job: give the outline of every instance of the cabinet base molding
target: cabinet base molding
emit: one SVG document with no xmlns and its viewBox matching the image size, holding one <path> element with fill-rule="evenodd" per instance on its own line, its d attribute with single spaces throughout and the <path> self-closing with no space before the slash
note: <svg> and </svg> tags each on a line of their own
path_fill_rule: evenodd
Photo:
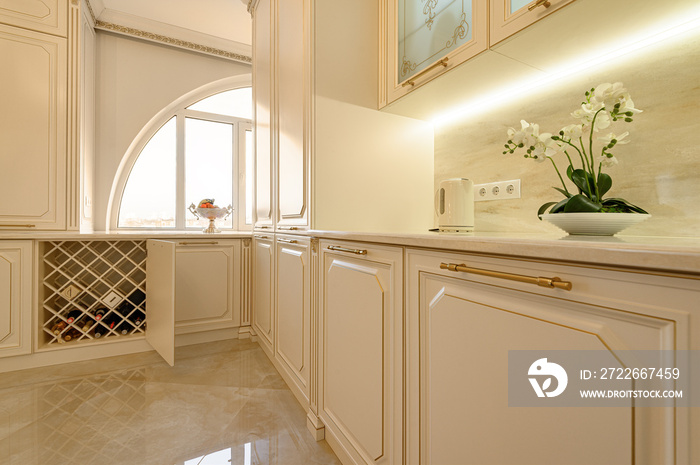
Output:
<svg viewBox="0 0 700 465">
<path fill-rule="evenodd" d="M 240 326 L 238 330 L 238 338 L 241 339 L 246 339 L 251 338 L 255 336 L 255 333 L 251 326 Z"/>
<path fill-rule="evenodd" d="M 235 339 L 239 338 L 239 330 L 238 326 L 233 328 L 227 328 L 216 330 L 212 330 L 175 335 L 175 346 L 179 347 L 203 343 L 209 342 L 220 341 L 230 339 Z"/>
<path fill-rule="evenodd" d="M 325 426 L 317 415 L 311 411 L 307 415 L 307 428 L 315 439 L 316 441 L 320 441 L 325 439 Z"/>
<path fill-rule="evenodd" d="M 330 428 L 325 428 L 325 439 L 328 443 L 331 448 L 343 465 L 366 465 L 358 463 L 354 460 L 349 452 L 338 437 L 338 435 Z"/>
</svg>

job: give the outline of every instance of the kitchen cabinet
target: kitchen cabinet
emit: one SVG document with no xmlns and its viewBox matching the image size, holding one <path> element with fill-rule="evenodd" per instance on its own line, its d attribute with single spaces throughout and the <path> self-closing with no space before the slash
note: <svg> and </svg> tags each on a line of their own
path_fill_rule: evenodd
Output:
<svg viewBox="0 0 700 465">
<path fill-rule="evenodd" d="M 490 45 L 494 45 L 545 17 L 570 3 L 575 0 L 537 0 L 533 1 L 513 0 L 492 0 L 490 3 Z"/>
<path fill-rule="evenodd" d="M 450 2 L 407 0 L 389 0 L 387 4 L 387 20 L 386 25 L 387 55 L 386 72 L 387 102 L 380 103 L 380 107 L 395 100 L 484 51 L 488 49 L 488 7 L 486 2 L 475 0 L 462 0 Z"/>
<path fill-rule="evenodd" d="M 275 293 L 275 353 L 274 357 L 282 368 L 284 377 L 291 386 L 296 394 L 301 394 L 302 403 L 308 406 L 310 390 L 311 354 L 311 241 L 308 237 L 275 235 Z"/>
<path fill-rule="evenodd" d="M 68 26 L 68 0 L 24 0 L 20 1 L 12 0 L 0 0 L 0 23 L 6 24 L 57 36 L 66 37 Z"/>
<path fill-rule="evenodd" d="M 272 76 L 274 33 L 274 10 L 275 0 L 258 0 L 255 7 L 252 11 L 253 33 L 253 84 L 254 118 L 255 172 L 255 210 L 256 214 L 255 227 L 272 228 L 274 203 L 273 205 L 273 158 L 274 154 L 273 137 L 274 92 Z"/>
<path fill-rule="evenodd" d="M 510 408 L 508 401 L 509 351 L 533 350 L 604 351 L 621 355 L 626 350 L 686 350 L 693 347 L 688 335 L 697 333 L 697 323 L 691 328 L 691 313 L 696 311 L 700 288 L 697 280 L 642 273 L 617 271 L 595 267 L 414 250 L 407 251 L 408 302 L 406 320 L 407 464 L 473 463 L 485 464 L 520 463 L 689 463 L 688 411 L 683 409 L 653 408 L 617 407 L 557 408 Z M 503 279 L 502 272 L 530 276 L 558 277 L 572 284 L 572 290 L 550 289 Z M 443 269 L 453 263 L 496 273 L 489 276 Z"/>
<path fill-rule="evenodd" d="M 0 0 L 0 61 L 5 64 L 0 71 L 0 98 L 4 103 L 5 110 L 0 121 L 0 159 L 3 169 L 0 175 L 0 229 L 48 230 L 79 229 L 80 223 L 79 94 L 80 70 L 79 63 L 80 7 L 74 2 L 70 6 L 67 0 L 23 1 Z"/>
<path fill-rule="evenodd" d="M 255 0 L 250 5 L 253 21 L 254 85 L 256 145 L 256 230 L 282 231 L 314 229 L 341 230 L 366 230 L 427 229 L 432 226 L 432 182 L 429 175 L 433 169 L 433 127 L 426 123 L 376 112 L 376 100 L 379 90 L 376 76 L 379 50 L 378 21 L 379 10 L 375 0 L 320 2 L 312 0 Z M 386 205 L 392 205 L 392 214 L 387 214 Z"/>
<path fill-rule="evenodd" d="M 231 328 L 240 325 L 241 297 L 241 275 L 240 240 L 188 240 L 174 241 L 148 239 L 147 243 L 146 280 L 147 295 L 146 300 L 148 329 L 145 333 L 148 343 L 173 367 L 174 360 L 175 335 L 197 331 Z"/>
<path fill-rule="evenodd" d="M 242 290 L 241 286 L 243 271 L 241 263 L 241 240 L 183 240 L 177 242 L 175 276 L 176 299 L 175 304 L 175 322 L 176 334 L 182 334 L 203 331 L 239 327 L 241 323 Z"/>
<path fill-rule="evenodd" d="M 274 286 L 275 260 L 274 236 L 270 235 L 255 235 L 253 239 L 252 262 L 252 327 L 269 355 L 274 353 L 274 325 L 275 317 L 274 312 L 275 290 Z"/>
<path fill-rule="evenodd" d="M 0 357 L 13 356 L 31 353 L 32 289 L 32 241 L 8 241 L 2 240 L 0 244 Z"/>
<path fill-rule="evenodd" d="M 319 366 L 318 413 L 325 427 L 325 438 L 344 462 L 360 464 L 389 464 L 402 463 L 402 398 L 403 375 L 402 360 L 403 256 L 401 248 L 350 242 L 321 240 L 320 244 L 319 311 Z"/>
</svg>

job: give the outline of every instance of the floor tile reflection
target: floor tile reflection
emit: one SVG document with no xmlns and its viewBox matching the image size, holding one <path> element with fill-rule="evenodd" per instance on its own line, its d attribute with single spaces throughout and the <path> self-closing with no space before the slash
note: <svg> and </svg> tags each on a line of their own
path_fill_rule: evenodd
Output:
<svg viewBox="0 0 700 465">
<path fill-rule="evenodd" d="M 0 383 L 0 463 L 10 465 L 54 465 L 76 464 L 131 465 L 136 464 L 171 465 L 340 464 L 326 443 L 314 441 L 306 429 L 304 412 L 257 344 L 242 339 L 186 347 L 176 350 L 176 366 L 172 368 L 151 356 L 135 355 L 4 374 Z"/>
</svg>

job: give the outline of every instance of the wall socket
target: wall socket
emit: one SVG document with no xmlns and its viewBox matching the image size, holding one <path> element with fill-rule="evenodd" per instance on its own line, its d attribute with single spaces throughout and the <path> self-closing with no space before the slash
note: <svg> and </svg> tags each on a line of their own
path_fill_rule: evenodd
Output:
<svg viewBox="0 0 700 465">
<path fill-rule="evenodd" d="M 475 201 L 498 200 L 505 200 L 521 198 L 521 183 L 520 179 L 496 182 L 481 184 L 474 184 L 474 195 Z"/>
</svg>

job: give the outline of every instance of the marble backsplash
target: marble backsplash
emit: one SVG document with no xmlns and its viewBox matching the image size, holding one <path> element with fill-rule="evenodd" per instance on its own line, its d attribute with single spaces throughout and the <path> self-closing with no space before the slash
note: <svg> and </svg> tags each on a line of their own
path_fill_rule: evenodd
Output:
<svg viewBox="0 0 700 465">
<path fill-rule="evenodd" d="M 618 165 L 604 170 L 613 178 L 613 186 L 607 196 L 621 197 L 646 209 L 653 218 L 626 230 L 623 234 L 649 236 L 698 236 L 700 229 L 700 31 L 696 30 L 651 46 L 559 82 L 534 90 L 516 101 L 512 101 L 485 112 L 435 128 L 435 187 L 443 178 L 464 177 L 480 183 L 518 179 L 522 179 L 522 199 L 477 202 L 475 206 L 476 230 L 484 232 L 553 232 L 559 229 L 535 218 L 539 206 L 548 201 L 558 201 L 563 197 L 551 187 L 561 185 L 551 163 L 539 163 L 516 154 L 502 155 L 508 126 L 519 128 L 521 119 L 540 124 L 541 132 L 557 133 L 564 126 L 575 122 L 570 113 L 579 107 L 585 91 L 603 82 L 621 82 L 628 88 L 637 108 L 644 110 L 631 124 L 616 122 L 613 132 L 630 131 L 630 144 L 617 146 L 613 152 L 619 161 Z"/>
</svg>

